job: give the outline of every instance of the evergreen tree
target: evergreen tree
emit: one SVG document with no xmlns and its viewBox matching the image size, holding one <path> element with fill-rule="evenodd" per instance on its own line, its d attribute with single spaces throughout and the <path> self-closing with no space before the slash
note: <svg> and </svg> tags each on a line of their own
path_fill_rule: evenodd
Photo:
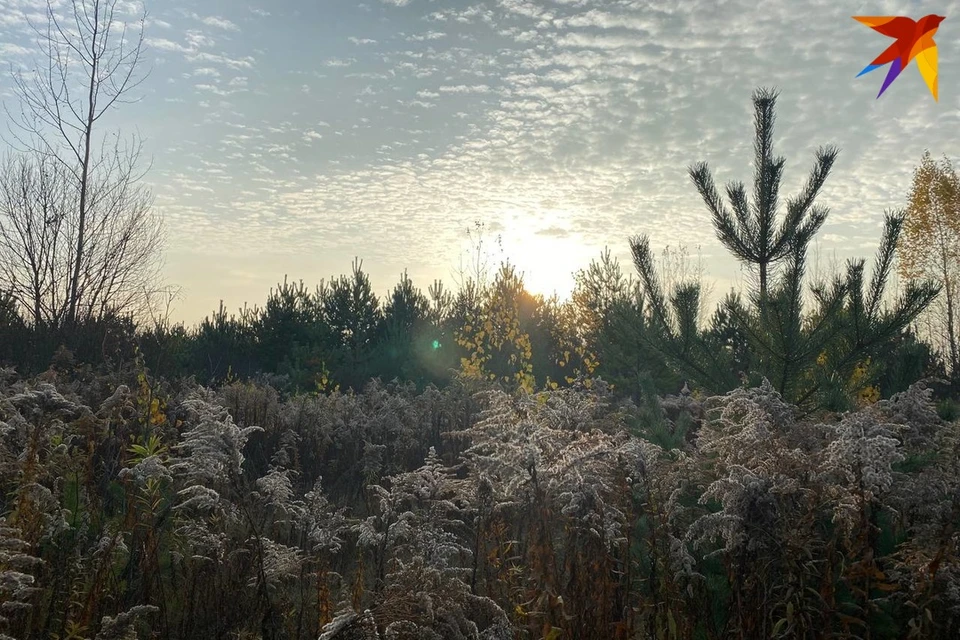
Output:
<svg viewBox="0 0 960 640">
<path fill-rule="evenodd" d="M 354 260 L 351 276 L 342 275 L 337 279 L 332 280 L 329 287 L 323 290 L 321 302 L 323 317 L 331 332 L 332 350 L 336 352 L 334 379 L 355 389 L 361 388 L 369 378 L 370 358 L 383 329 L 383 317 L 378 298 L 374 293 L 368 276 L 362 269 L 362 261 Z"/>
<path fill-rule="evenodd" d="M 637 282 L 623 273 L 618 260 L 611 256 L 609 249 L 605 249 L 598 260 L 592 260 L 589 266 L 575 275 L 575 286 L 571 299 L 577 323 L 588 351 L 597 355 L 597 374 L 621 392 L 632 396 L 638 401 L 647 393 L 665 392 L 677 389 L 683 384 L 668 367 L 662 355 L 652 348 L 644 338 L 648 323 L 644 316 L 644 304 Z"/>
<path fill-rule="evenodd" d="M 705 337 L 705 333 L 698 320 L 701 294 L 700 283 L 693 281 L 684 281 L 677 284 L 672 294 L 668 296 L 658 275 L 648 238 L 645 234 L 632 237 L 630 243 L 635 265 L 639 275 L 642 295 L 639 300 L 638 309 L 646 327 L 639 336 L 642 341 L 660 353 L 667 363 L 685 379 L 704 388 L 714 390 L 725 390 L 735 387 L 739 382 L 731 363 L 731 353 L 723 349 L 718 349 Z"/>
<path fill-rule="evenodd" d="M 697 318 L 702 290 L 697 282 L 680 283 L 668 296 L 660 280 L 646 235 L 630 239 L 634 262 L 640 276 L 650 329 L 644 339 L 662 353 L 680 374 L 711 392 L 726 392 L 743 383 L 754 385 L 765 377 L 786 400 L 809 409 L 822 406 L 825 397 L 840 390 L 848 396 L 863 393 L 878 394 L 870 384 L 869 359 L 886 350 L 937 294 L 937 287 L 927 282 L 910 284 L 891 309 L 884 306 L 886 286 L 905 215 L 888 213 L 871 280 L 865 283 L 863 260 L 849 261 L 846 275 L 811 287 L 816 306 L 811 314 L 804 311 L 804 289 L 807 250 L 812 237 L 826 219 L 828 209 L 813 203 L 837 155 L 834 147 L 820 148 L 813 172 L 800 195 L 787 203 L 787 215 L 776 230 L 779 184 L 785 159 L 772 157 L 772 135 L 776 94 L 762 89 L 754 94 L 756 133 L 755 203 L 749 205 L 743 185 L 735 182 L 726 188 L 733 210 L 732 216 L 723 205 L 704 163 L 691 169 L 691 176 L 711 212 L 718 238 L 739 259 L 759 268 L 759 288 L 751 292 L 746 303 L 737 296 L 729 296 L 714 316 L 711 328 L 700 327 Z"/>
<path fill-rule="evenodd" d="M 865 277 L 863 259 L 848 261 L 846 277 L 843 287 L 846 293 L 842 310 L 835 314 L 821 312 L 818 316 L 830 319 L 831 329 L 827 331 L 831 338 L 826 357 L 834 359 L 830 369 L 838 379 L 848 380 L 866 377 L 856 372 L 868 369 L 871 361 L 886 354 L 899 343 L 912 322 L 927 308 L 940 292 L 940 287 L 932 281 L 918 279 L 908 283 L 903 292 L 890 309 L 883 303 L 899 240 L 904 225 L 906 212 L 886 213 L 883 233 L 869 283 Z M 848 391 L 855 393 L 878 394 L 882 391 L 888 394 L 893 390 L 877 390 L 867 379 Z M 799 396 L 798 403 L 803 403 L 820 389 L 815 383 Z M 875 371 L 873 379 L 882 372 Z"/>
<path fill-rule="evenodd" d="M 221 300 L 218 310 L 211 316 L 205 317 L 197 329 L 191 347 L 191 368 L 206 382 L 222 381 L 234 375 L 249 376 L 254 375 L 259 368 L 255 352 L 255 338 L 252 326 L 253 311 L 245 307 L 240 311 L 240 315 L 228 314 Z"/>
<path fill-rule="evenodd" d="M 19 312 L 16 301 L 12 295 L 0 291 L 0 365 L 23 362 L 27 354 L 25 349 L 28 331 L 26 324 Z"/>
<path fill-rule="evenodd" d="M 271 289 L 264 308 L 256 313 L 253 329 L 256 334 L 262 366 L 271 371 L 278 371 L 281 364 L 289 365 L 297 347 L 306 347 L 315 341 L 317 328 L 321 319 L 321 311 L 318 299 L 310 294 L 302 281 L 295 284 L 289 283 L 285 277 L 283 284 L 278 286 L 276 290 Z"/>
<path fill-rule="evenodd" d="M 404 272 L 399 283 L 395 286 L 384 308 L 384 328 L 382 340 L 378 348 L 379 357 L 375 373 L 386 380 L 398 379 L 423 384 L 428 373 L 424 365 L 432 349 L 435 333 L 429 319 L 430 306 L 428 300 Z"/>
<path fill-rule="evenodd" d="M 806 184 L 798 196 L 787 201 L 786 215 L 778 226 L 780 198 L 779 193 L 785 158 L 773 156 L 773 137 L 777 92 L 761 88 L 754 93 L 755 120 L 754 201 L 750 204 L 743 182 L 731 182 L 726 189 L 732 210 L 728 210 L 718 192 L 706 162 L 701 162 L 689 168 L 689 174 L 711 213 L 718 238 L 738 260 L 758 269 L 760 298 L 766 297 L 771 268 L 790 257 L 796 246 L 805 247 L 826 220 L 828 210 L 813 203 L 828 175 L 838 154 L 838 148 L 831 146 L 821 147 L 816 153 L 816 162 Z"/>
</svg>

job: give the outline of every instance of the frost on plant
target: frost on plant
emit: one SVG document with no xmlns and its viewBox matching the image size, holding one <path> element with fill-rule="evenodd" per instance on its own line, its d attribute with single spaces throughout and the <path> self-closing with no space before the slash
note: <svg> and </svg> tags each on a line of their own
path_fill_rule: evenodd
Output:
<svg viewBox="0 0 960 640">
<path fill-rule="evenodd" d="M 34 595 L 40 591 L 37 587 L 34 575 L 31 573 L 42 561 L 29 552 L 29 544 L 20 538 L 19 531 L 9 526 L 4 518 L 0 518 L 0 601 L 4 602 L 0 608 L 0 624 L 6 625 L 9 621 L 8 616 L 16 611 L 28 608 Z"/>
<path fill-rule="evenodd" d="M 140 620 L 151 616 L 159 611 L 157 607 L 150 605 L 138 605 L 114 617 L 105 617 L 102 622 L 100 631 L 96 636 L 95 640 L 138 640 L 142 637 L 136 631 L 136 623 Z"/>
<path fill-rule="evenodd" d="M 236 425 L 226 409 L 216 404 L 208 391 L 200 390 L 184 401 L 183 408 L 192 427 L 182 434 L 182 439 L 177 448 L 182 452 L 178 460 L 171 466 L 171 470 L 192 483 L 217 485 L 241 475 L 244 458 L 242 451 L 250 434 L 262 430 L 259 426 L 241 428 Z"/>
</svg>

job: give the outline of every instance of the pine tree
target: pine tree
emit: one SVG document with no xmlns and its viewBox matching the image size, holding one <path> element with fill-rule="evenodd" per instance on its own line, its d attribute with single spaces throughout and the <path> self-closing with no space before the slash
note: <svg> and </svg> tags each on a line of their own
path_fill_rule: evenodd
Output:
<svg viewBox="0 0 960 640">
<path fill-rule="evenodd" d="M 362 262 L 356 259 L 352 266 L 352 273 L 350 277 L 343 275 L 332 281 L 322 294 L 323 317 L 332 334 L 332 350 L 336 350 L 340 356 L 335 378 L 356 389 L 361 388 L 369 378 L 368 371 L 369 359 L 382 331 L 382 312 L 378 298 L 374 293 L 368 275 L 362 269 Z"/>
<path fill-rule="evenodd" d="M 773 135 L 777 92 L 761 88 L 754 93 L 755 120 L 754 203 L 750 204 L 743 182 L 733 182 L 725 188 L 733 211 L 727 209 L 715 186 L 706 162 L 700 162 L 689 169 L 690 176 L 711 213 L 718 238 L 738 260 L 757 268 L 759 277 L 759 292 L 762 299 L 767 295 L 771 268 L 789 258 L 795 247 L 805 247 L 826 220 L 828 211 L 814 202 L 828 175 L 838 154 L 838 148 L 831 146 L 821 147 L 816 153 L 816 163 L 806 184 L 798 196 L 787 201 L 786 215 L 778 226 L 780 197 L 779 192 L 785 159 L 773 156 Z"/>
<path fill-rule="evenodd" d="M 319 323 L 321 315 L 318 299 L 309 293 L 303 282 L 288 283 L 286 276 L 282 285 L 278 285 L 277 290 L 271 289 L 264 308 L 257 311 L 253 324 L 253 329 L 256 334 L 260 356 L 260 362 L 265 369 L 276 371 L 284 360 L 290 359 L 297 347 L 306 347 L 312 340 L 312 333 Z"/>
<path fill-rule="evenodd" d="M 813 313 L 804 312 L 804 293 L 807 249 L 813 236 L 826 219 L 828 209 L 813 203 L 837 155 L 835 147 L 822 147 L 817 153 L 817 163 L 800 195 L 788 201 L 786 217 L 776 230 L 779 185 L 785 159 L 772 157 L 772 135 L 776 94 L 762 89 L 754 94 L 756 133 L 755 203 L 749 205 L 743 185 L 735 182 L 726 188 L 734 213 L 726 210 L 704 163 L 691 169 L 691 176 L 711 212 L 718 239 L 740 260 L 757 266 L 760 286 L 750 294 L 746 304 L 737 296 L 727 297 L 709 329 L 699 326 L 698 314 L 702 292 L 697 282 L 679 283 L 668 296 L 657 272 L 647 236 L 632 237 L 631 247 L 643 290 L 647 318 L 652 330 L 646 332 L 645 339 L 662 353 L 681 374 L 711 392 L 726 392 L 742 383 L 757 384 L 765 377 L 786 400 L 810 409 L 820 406 L 825 392 L 841 383 L 849 395 L 869 388 L 869 358 L 891 345 L 937 294 L 937 287 L 928 282 L 911 283 L 891 309 L 884 306 L 886 287 L 904 220 L 903 213 L 888 214 L 871 280 L 865 284 L 863 259 L 849 262 L 845 277 L 837 275 L 830 283 L 814 283 L 811 288 L 815 302 Z M 750 372 L 739 369 L 748 353 Z"/>
<path fill-rule="evenodd" d="M 404 272 L 399 283 L 395 286 L 384 308 L 384 330 L 381 342 L 377 350 L 380 357 L 380 365 L 376 371 L 386 380 L 391 380 L 396 378 L 423 383 L 426 372 L 424 365 L 431 349 L 435 334 L 429 321 L 430 305 L 429 301 Z"/>
<path fill-rule="evenodd" d="M 704 339 L 704 332 L 698 320 L 700 306 L 701 290 L 699 283 L 692 281 L 684 281 L 675 285 L 672 295 L 667 295 L 656 268 L 648 237 L 643 234 L 630 239 L 635 266 L 639 274 L 642 296 L 640 302 L 641 313 L 647 328 L 642 334 L 642 339 L 660 353 L 672 367 L 679 371 L 683 377 L 707 389 L 727 389 L 735 387 L 738 381 L 730 364 L 731 354 L 725 350 L 715 348 L 711 342 Z"/>
</svg>

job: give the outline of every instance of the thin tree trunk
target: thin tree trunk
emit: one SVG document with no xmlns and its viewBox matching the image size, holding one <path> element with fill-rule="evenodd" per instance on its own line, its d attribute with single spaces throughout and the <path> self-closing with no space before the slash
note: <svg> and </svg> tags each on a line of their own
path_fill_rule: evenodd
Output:
<svg viewBox="0 0 960 640">
<path fill-rule="evenodd" d="M 765 301 L 767 294 L 767 265 L 765 262 L 761 262 L 759 265 L 760 293 L 761 301 Z"/>
<path fill-rule="evenodd" d="M 953 283 L 949 277 L 945 279 L 945 289 L 947 309 L 947 330 L 949 343 L 951 363 L 951 375 L 956 376 L 960 371 L 960 352 L 958 352 L 958 346 L 955 315 L 953 294 L 952 287 Z"/>
<path fill-rule="evenodd" d="M 958 350 L 953 288 L 955 283 L 951 276 L 950 259 L 949 255 L 950 241 L 945 236 L 945 229 L 942 223 L 938 229 L 939 253 L 939 267 L 947 309 L 946 330 L 948 347 L 950 351 L 950 374 L 955 377 L 960 371 L 960 354 Z"/>
<path fill-rule="evenodd" d="M 79 203 L 79 218 L 78 223 L 77 246 L 71 284 L 68 318 L 68 324 L 74 325 L 77 320 L 76 316 L 78 301 L 78 286 L 82 261 L 84 254 L 84 246 L 90 161 L 92 132 L 95 116 L 97 79 L 99 56 L 96 51 L 97 38 L 99 29 L 99 7 L 95 6 L 92 19 L 91 64 L 90 82 L 88 90 L 88 111 L 84 131 L 84 155 L 81 169 Z"/>
</svg>

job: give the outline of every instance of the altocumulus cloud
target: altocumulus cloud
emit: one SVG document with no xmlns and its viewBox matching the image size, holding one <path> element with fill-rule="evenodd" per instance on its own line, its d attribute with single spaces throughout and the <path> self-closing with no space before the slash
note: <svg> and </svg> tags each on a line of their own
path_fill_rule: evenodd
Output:
<svg viewBox="0 0 960 640">
<path fill-rule="evenodd" d="M 222 3 L 214 16 L 200 16 L 187 0 L 153 3 L 147 35 L 155 63 L 141 103 L 125 108 L 116 124 L 138 126 L 156 160 L 148 179 L 169 222 L 172 265 L 209 257 L 267 254 L 261 270 L 247 270 L 246 300 L 257 301 L 285 273 L 311 281 L 348 270 L 353 255 L 361 255 L 382 292 L 406 269 L 424 286 L 434 277 L 448 278 L 465 243 L 464 227 L 479 219 L 501 233 L 505 252 L 538 288 L 568 290 L 571 274 L 607 246 L 626 259 L 628 235 L 649 232 L 656 247 L 679 242 L 704 246 L 709 272 L 726 282 L 736 277 L 736 267 L 714 240 L 707 212 L 686 175 L 689 164 L 705 159 L 719 182 L 751 179 L 752 131 L 750 93 L 761 84 L 780 88 L 777 151 L 788 158 L 783 193 L 793 195 L 808 173 L 817 145 L 840 145 L 842 153 L 820 201 L 832 211 L 820 247 L 842 258 L 866 254 L 876 244 L 884 209 L 903 206 L 912 171 L 926 147 L 938 155 L 957 146 L 960 66 L 949 16 L 960 16 L 957 0 L 934 7 L 948 18 L 939 31 L 941 95 L 934 103 L 916 69 L 908 69 L 879 101 L 875 99 L 882 77 L 853 76 L 889 43 L 850 18 L 856 13 L 929 13 L 928 6 L 773 0 L 758 11 L 755 2 L 694 0 L 480 0 L 443 7 L 425 0 L 331 1 L 320 7 L 285 8 L 259 0 L 241 5 Z M 16 47 L 30 47 L 21 22 L 0 21 L 1 57 L 24 58 Z M 217 305 L 202 296 L 185 304 L 184 315 L 191 320 Z"/>
</svg>

